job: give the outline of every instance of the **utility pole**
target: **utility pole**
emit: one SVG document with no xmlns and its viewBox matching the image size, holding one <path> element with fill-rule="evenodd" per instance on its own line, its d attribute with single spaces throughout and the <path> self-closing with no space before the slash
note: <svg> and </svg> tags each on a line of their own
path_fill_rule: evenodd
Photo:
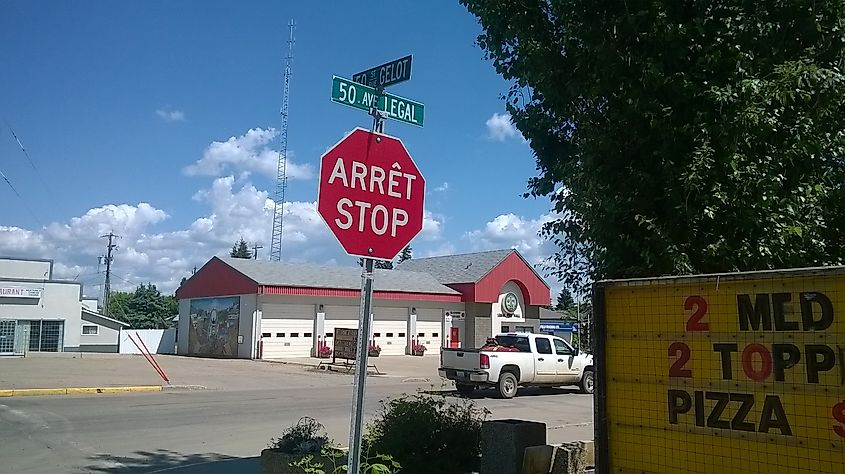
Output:
<svg viewBox="0 0 845 474">
<path fill-rule="evenodd" d="M 257 260 L 258 258 L 258 251 L 259 249 L 263 249 L 264 247 L 259 245 L 256 243 L 255 243 L 252 248 L 253 250 L 253 259 Z"/>
<path fill-rule="evenodd" d="M 105 316 L 109 316 L 110 288 L 110 284 L 111 264 L 113 260 L 112 251 L 117 249 L 117 245 L 113 243 L 114 239 L 119 237 L 111 231 L 107 234 L 100 236 L 102 238 L 108 238 L 107 252 L 105 259 L 106 270 L 104 288 L 103 309 L 103 313 Z"/>
</svg>

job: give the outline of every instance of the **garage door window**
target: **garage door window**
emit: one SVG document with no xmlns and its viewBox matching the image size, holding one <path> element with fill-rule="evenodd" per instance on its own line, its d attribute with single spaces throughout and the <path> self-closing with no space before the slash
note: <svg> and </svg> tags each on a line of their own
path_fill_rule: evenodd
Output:
<svg viewBox="0 0 845 474">
<path fill-rule="evenodd" d="M 398 337 L 405 337 L 405 333 L 398 333 Z"/>
<path fill-rule="evenodd" d="M 98 335 L 98 331 L 99 327 L 95 325 L 83 325 L 82 328 L 82 335 Z"/>
<path fill-rule="evenodd" d="M 386 337 L 393 337 L 393 333 L 386 333 Z"/>
<path fill-rule="evenodd" d="M 333 333 L 332 332 L 328 332 L 327 334 L 326 332 L 326 337 L 328 338 L 333 337 Z"/>
<path fill-rule="evenodd" d="M 439 333 L 435 333 L 437 332 L 433 333 L 432 332 L 432 337 L 435 338 L 439 337 Z"/>
<path fill-rule="evenodd" d="M 291 333 L 290 337 L 295 338 L 295 337 L 299 337 L 299 333 L 298 333 L 294 332 L 296 333 Z"/>
<path fill-rule="evenodd" d="M 285 333 L 276 333 L 276 337 L 283 338 L 285 337 Z"/>
<path fill-rule="evenodd" d="M 425 337 L 425 333 L 418 333 L 418 337 Z"/>
<path fill-rule="evenodd" d="M 374 333 L 374 337 L 381 337 L 381 333 Z"/>
<path fill-rule="evenodd" d="M 270 333 L 262 333 L 262 337 L 265 338 L 269 338 L 273 335 Z"/>
<path fill-rule="evenodd" d="M 309 338 L 307 337 L 312 337 L 312 333 L 305 333 L 304 332 L 303 337 Z"/>
</svg>

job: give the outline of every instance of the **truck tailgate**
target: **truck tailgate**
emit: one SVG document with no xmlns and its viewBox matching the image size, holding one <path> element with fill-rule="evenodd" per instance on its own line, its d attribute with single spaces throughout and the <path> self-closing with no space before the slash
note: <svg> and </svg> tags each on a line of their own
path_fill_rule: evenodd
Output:
<svg viewBox="0 0 845 474">
<path fill-rule="evenodd" d="M 445 348 L 441 349 L 442 361 L 442 368 L 470 371 L 476 371 L 480 369 L 480 361 L 479 357 L 480 351 L 477 349 L 455 349 Z"/>
</svg>

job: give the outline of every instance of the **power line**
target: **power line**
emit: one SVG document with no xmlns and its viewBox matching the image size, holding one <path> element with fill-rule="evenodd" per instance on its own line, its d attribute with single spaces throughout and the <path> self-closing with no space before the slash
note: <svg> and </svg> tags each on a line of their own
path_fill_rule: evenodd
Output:
<svg viewBox="0 0 845 474">
<path fill-rule="evenodd" d="M 49 188 L 47 185 L 45 180 L 26 149 L 17 135 L 6 120 L 6 125 L 9 129 L 12 135 L 26 157 L 39 179 L 42 185 L 49 194 Z"/>
<path fill-rule="evenodd" d="M 43 225 L 31 208 L 27 202 L 18 191 L 6 175 L 0 169 L 0 175 L 12 190 L 16 196 L 20 199 L 23 204 L 25 208 L 33 218 L 39 226 L 43 227 Z"/>
</svg>

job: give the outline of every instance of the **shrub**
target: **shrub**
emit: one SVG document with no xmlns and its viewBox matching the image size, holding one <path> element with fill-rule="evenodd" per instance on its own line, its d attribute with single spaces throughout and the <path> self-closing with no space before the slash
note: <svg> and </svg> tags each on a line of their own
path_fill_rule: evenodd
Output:
<svg viewBox="0 0 845 474">
<path fill-rule="evenodd" d="M 388 453 L 403 467 L 402 472 L 410 474 L 427 474 L 432 473 L 445 474 L 473 472 L 479 469 L 481 425 L 489 414 L 488 410 L 480 408 L 470 401 L 448 402 L 445 397 L 417 394 L 383 401 L 374 421 L 367 426 L 366 444 L 371 452 Z"/>
<path fill-rule="evenodd" d="M 299 455 L 300 454 L 315 454 L 319 453 L 328 445 L 329 441 L 328 437 L 322 424 L 309 417 L 303 417 L 296 424 L 285 429 L 280 438 L 271 440 L 269 447 L 277 449 L 283 453 Z"/>
<path fill-rule="evenodd" d="M 301 469 L 305 474 L 345 474 L 348 470 L 346 453 L 339 449 L 327 446 L 321 450 L 321 456 L 329 461 L 330 465 L 327 465 L 314 459 L 313 455 L 309 455 L 298 461 L 291 464 L 291 466 Z M 400 472 L 401 466 L 388 455 L 378 455 L 371 457 L 362 454 L 361 474 L 392 474 Z"/>
</svg>

